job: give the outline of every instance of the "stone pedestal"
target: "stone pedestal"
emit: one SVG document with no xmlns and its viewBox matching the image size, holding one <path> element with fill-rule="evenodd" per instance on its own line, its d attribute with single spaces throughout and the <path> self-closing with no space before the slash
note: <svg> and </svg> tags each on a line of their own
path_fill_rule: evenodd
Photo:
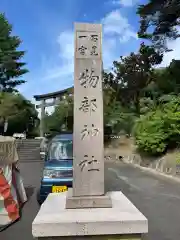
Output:
<svg viewBox="0 0 180 240">
<path fill-rule="evenodd" d="M 100 196 L 82 196 L 74 197 L 72 193 L 72 189 L 69 189 L 67 194 L 66 203 L 66 207 L 67 209 L 86 208 L 107 208 L 112 207 L 112 202 L 110 197 L 108 194 Z"/>
<path fill-rule="evenodd" d="M 105 239 L 132 239 L 141 239 L 141 235 L 148 232 L 148 222 L 144 215 L 128 200 L 122 192 L 110 192 L 106 194 L 111 198 L 112 204 L 112 208 L 96 208 L 74 209 L 66 209 L 66 204 L 67 192 L 59 194 L 50 194 L 42 206 L 38 214 L 34 220 L 32 226 L 32 233 L 35 238 L 40 239 L 56 240 L 59 239 L 88 239 L 93 238 L 98 240 Z"/>
<path fill-rule="evenodd" d="M 88 239 L 93 238 L 98 240 L 103 239 L 141 239 L 142 233 L 147 233 L 148 229 L 147 219 L 139 211 L 121 192 L 114 192 L 104 193 L 104 146 L 103 141 L 104 137 L 103 110 L 102 67 L 102 24 L 75 24 L 75 41 L 74 98 L 74 119 L 73 142 L 73 188 L 66 193 L 50 194 L 41 208 L 32 225 L 32 230 L 33 236 L 39 239 L 43 238 L 48 240 L 67 239 Z"/>
<path fill-rule="evenodd" d="M 120 235 L 110 235 L 94 236 L 84 236 L 78 237 L 80 236 L 76 237 L 48 237 L 44 239 L 48 240 L 142 240 L 142 235 L 140 234 L 130 235 L 126 235 L 122 234 Z M 42 240 L 45 238 L 38 238 L 38 240 Z"/>
</svg>

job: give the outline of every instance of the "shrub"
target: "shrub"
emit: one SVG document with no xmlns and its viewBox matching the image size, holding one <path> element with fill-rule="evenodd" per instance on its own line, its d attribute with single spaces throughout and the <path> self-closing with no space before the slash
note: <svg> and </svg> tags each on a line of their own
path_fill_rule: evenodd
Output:
<svg viewBox="0 0 180 240">
<path fill-rule="evenodd" d="M 159 105 L 155 110 L 148 113 L 138 119 L 135 124 L 134 129 L 134 134 L 136 143 L 139 149 L 144 152 L 155 155 L 156 154 L 160 154 L 164 152 L 167 148 L 171 146 L 175 147 L 179 144 L 180 138 L 180 97 L 172 97 L 172 100 L 167 103 Z"/>
</svg>

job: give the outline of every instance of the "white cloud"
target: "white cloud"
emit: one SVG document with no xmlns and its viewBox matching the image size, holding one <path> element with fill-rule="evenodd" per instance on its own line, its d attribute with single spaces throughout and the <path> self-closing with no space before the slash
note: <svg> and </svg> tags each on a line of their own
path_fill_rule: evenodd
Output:
<svg viewBox="0 0 180 240">
<path fill-rule="evenodd" d="M 103 65 L 105 66 L 103 66 L 106 70 L 112 67 L 112 63 L 115 59 L 115 56 L 114 56 L 116 52 L 115 53 L 116 43 L 115 39 L 109 38 L 104 38 L 103 41 L 103 49 L 102 47 L 103 53 Z"/>
<path fill-rule="evenodd" d="M 57 51 L 55 54 L 47 55 L 42 56 L 40 67 L 37 73 L 28 77 L 31 79 L 37 78 L 39 87 L 38 89 L 36 81 L 31 82 L 29 86 L 29 90 L 23 88 L 23 92 L 26 92 L 26 96 L 30 94 L 30 88 L 33 94 L 41 94 L 49 92 L 57 91 L 70 86 L 73 84 L 74 62 L 74 31 L 67 29 L 59 34 L 56 39 L 57 47 Z M 119 10 L 115 10 L 106 15 L 100 22 L 102 22 L 104 35 L 103 38 L 103 61 L 105 69 L 109 69 L 112 65 L 113 61 L 120 57 L 118 51 L 120 43 L 124 43 L 137 38 L 136 34 L 131 27 L 128 21 L 128 19 L 122 16 Z"/>
<path fill-rule="evenodd" d="M 67 60 L 69 61 L 70 60 L 71 62 L 74 56 L 74 32 L 72 31 L 65 31 L 61 33 L 58 38 L 58 42 L 60 47 L 60 53 L 61 53 L 60 57 L 62 57 Z"/>
<path fill-rule="evenodd" d="M 101 21 L 103 25 L 103 30 L 104 34 L 103 39 L 103 58 L 104 68 L 107 69 L 111 67 L 114 60 L 117 59 L 117 45 L 119 45 L 119 42 L 122 43 L 128 42 L 131 39 L 137 39 L 136 32 L 132 29 L 130 24 L 128 23 L 128 19 L 122 16 L 119 10 L 115 10 L 106 15 Z M 52 59 L 47 58 L 46 62 L 47 62 L 43 68 L 45 69 L 44 74 L 44 81 L 53 81 L 56 79 L 60 79 L 57 81 L 62 81 L 66 82 L 71 81 L 73 84 L 74 60 L 74 32 L 69 30 L 68 30 L 61 33 L 58 37 L 57 41 L 59 45 L 59 51 L 58 58 L 59 56 L 59 61 Z M 49 66 L 46 69 L 45 66 Z"/>
<path fill-rule="evenodd" d="M 172 49 L 172 51 L 165 53 L 163 59 L 162 64 L 161 62 L 160 67 L 165 67 L 169 65 L 172 60 L 172 59 L 179 60 L 180 58 L 180 38 L 179 38 L 175 40 L 173 40 L 168 42 L 167 45 L 169 49 Z M 180 33 L 180 28 L 179 31 Z"/>
<path fill-rule="evenodd" d="M 43 59 L 44 78 L 43 76 L 44 81 L 52 81 L 56 79 L 62 80 L 67 82 L 69 80 L 73 81 L 74 63 L 74 32 L 68 30 L 63 32 L 59 35 L 57 39 L 57 43 L 59 44 L 59 48 L 58 59 L 54 60 L 46 57 L 46 61 Z M 122 16 L 119 10 L 111 12 L 105 16 L 102 20 L 103 25 L 104 29 L 103 46 L 103 53 L 104 67 L 107 68 L 111 66 L 117 52 L 116 45 L 118 40 L 122 43 L 129 41 L 132 38 L 136 39 L 136 33 L 132 30 L 130 25 L 127 19 Z"/>
<path fill-rule="evenodd" d="M 46 70 L 45 76 L 44 78 L 45 80 L 58 79 L 56 78 L 62 79 L 72 77 L 72 76 L 74 69 L 74 62 L 73 64 L 74 58 L 73 59 L 74 53 L 74 33 L 71 31 L 63 31 L 58 37 L 57 41 L 59 45 L 59 55 L 58 53 L 59 60 L 54 64 Z M 48 60 L 48 65 L 49 63 L 49 58 Z M 54 62 L 53 59 L 52 62 Z"/>
<path fill-rule="evenodd" d="M 139 38 L 137 36 L 137 34 L 132 28 L 128 21 L 128 19 L 122 16 L 120 12 L 120 10 L 115 10 L 106 15 L 106 16 L 102 21 L 102 22 L 104 26 L 104 32 L 105 34 L 113 37 L 117 37 L 121 43 L 123 43 L 128 41 L 132 38 L 135 39 Z"/>
<path fill-rule="evenodd" d="M 127 18 L 123 17 L 121 13 L 120 14 L 120 10 L 117 9 L 108 13 L 102 20 L 104 37 L 103 35 L 103 56 L 104 68 L 109 70 L 112 66 L 113 61 L 118 59 L 120 55 L 119 50 L 119 45 L 122 44 L 126 43 L 131 39 L 135 40 L 137 39 L 137 35 L 135 31 L 134 31 L 129 23 Z"/>
<path fill-rule="evenodd" d="M 19 91 L 34 103 L 35 103 L 32 94 L 34 95 L 43 94 L 60 90 L 69 87 L 73 85 L 74 60 L 73 56 L 74 54 L 74 33 L 68 30 L 59 34 L 59 35 L 56 39 L 57 46 L 57 50 L 56 54 L 42 55 L 39 68 L 36 72 L 27 74 L 27 83 L 19 87 Z M 49 108 L 47 112 L 52 112 L 53 108 Z"/>
<path fill-rule="evenodd" d="M 132 7 L 141 1 L 139 0 L 115 0 L 111 2 L 116 5 L 121 5 L 125 7 Z"/>
</svg>

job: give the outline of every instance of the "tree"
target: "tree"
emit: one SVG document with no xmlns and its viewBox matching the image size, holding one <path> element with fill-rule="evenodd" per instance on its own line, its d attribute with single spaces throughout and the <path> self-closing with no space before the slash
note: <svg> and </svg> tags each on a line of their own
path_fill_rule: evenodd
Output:
<svg viewBox="0 0 180 240">
<path fill-rule="evenodd" d="M 45 122 L 45 126 L 46 132 L 52 135 L 61 132 L 64 128 L 64 130 L 69 131 L 73 131 L 73 97 L 71 96 L 65 95 L 65 96 L 64 100 L 61 101 L 59 105 L 55 107 L 55 111 L 50 115 L 46 115 L 44 122 Z"/>
<path fill-rule="evenodd" d="M 9 93 L 1 92 L 0 95 L 0 115 L 3 119 L 8 121 L 8 124 L 7 135 L 11 135 L 15 132 L 17 132 L 21 133 L 25 131 L 29 134 L 34 131 L 34 129 L 38 122 L 38 115 L 34 105 L 29 101 L 24 98 L 21 94 L 17 93 Z"/>
<path fill-rule="evenodd" d="M 0 91 L 9 92 L 17 91 L 14 89 L 19 85 L 25 83 L 25 80 L 21 79 L 21 76 L 28 72 L 28 70 L 24 68 L 25 64 L 24 62 L 20 62 L 20 59 L 24 56 L 25 52 L 16 49 L 20 46 L 21 42 L 20 38 L 17 36 L 12 36 L 12 25 L 9 24 L 4 14 L 0 14 Z"/>
<path fill-rule="evenodd" d="M 136 122 L 134 129 L 134 134 L 138 148 L 144 152 L 151 154 L 161 154 L 165 152 L 169 148 L 176 147 L 180 142 L 180 104 L 180 96 L 171 96 L 171 100 L 165 103 L 160 104 L 154 109 L 145 114 L 140 116 L 140 118 Z"/>
<path fill-rule="evenodd" d="M 180 92 L 180 81 L 179 77 L 180 73 L 180 60 L 172 60 L 169 66 L 164 68 L 158 68 L 154 70 L 153 79 L 151 86 L 148 86 L 146 90 L 148 91 L 150 95 L 154 95 L 154 96 L 156 99 L 163 95 L 167 95 L 172 94 L 178 95 Z"/>
<path fill-rule="evenodd" d="M 167 48 L 166 44 L 168 39 L 175 39 L 179 37 L 180 36 L 178 32 L 178 26 L 180 26 L 180 1 L 178 0 L 149 0 L 147 4 L 140 5 L 137 10 L 137 14 L 139 14 L 141 19 L 140 22 L 140 29 L 138 33 L 139 37 L 151 40 L 157 49 L 161 50 L 167 50 Z"/>
<path fill-rule="evenodd" d="M 152 80 L 154 70 L 154 66 L 158 65 L 162 60 L 162 55 L 155 51 L 154 47 L 146 46 L 143 42 L 140 46 L 139 52 L 137 54 L 133 53 L 126 57 L 120 57 L 120 61 L 116 61 L 113 63 L 114 67 L 113 69 L 114 73 L 105 74 L 105 80 L 104 78 L 105 83 L 110 85 L 116 92 L 117 100 L 121 102 L 124 106 L 135 107 L 136 113 L 139 114 L 140 112 L 140 99 L 145 93 L 145 89 Z"/>
</svg>

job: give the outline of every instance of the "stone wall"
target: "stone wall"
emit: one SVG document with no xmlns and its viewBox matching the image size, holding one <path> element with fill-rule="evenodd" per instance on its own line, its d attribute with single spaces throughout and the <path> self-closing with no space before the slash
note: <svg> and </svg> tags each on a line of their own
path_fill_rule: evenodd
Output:
<svg viewBox="0 0 180 240">
<path fill-rule="evenodd" d="M 109 160 L 112 159 L 117 160 L 121 160 L 124 162 L 128 163 L 137 164 L 141 166 L 151 168 L 163 173 L 174 176 L 179 177 L 180 177 L 180 165 L 177 160 L 180 156 L 180 150 L 176 149 L 178 150 L 171 151 L 167 153 L 163 156 L 154 158 L 150 157 L 146 157 L 142 156 L 136 152 L 136 147 L 134 146 L 133 139 L 122 136 L 122 138 L 112 140 L 110 144 L 105 149 L 104 156 L 105 154 L 105 159 Z"/>
</svg>

